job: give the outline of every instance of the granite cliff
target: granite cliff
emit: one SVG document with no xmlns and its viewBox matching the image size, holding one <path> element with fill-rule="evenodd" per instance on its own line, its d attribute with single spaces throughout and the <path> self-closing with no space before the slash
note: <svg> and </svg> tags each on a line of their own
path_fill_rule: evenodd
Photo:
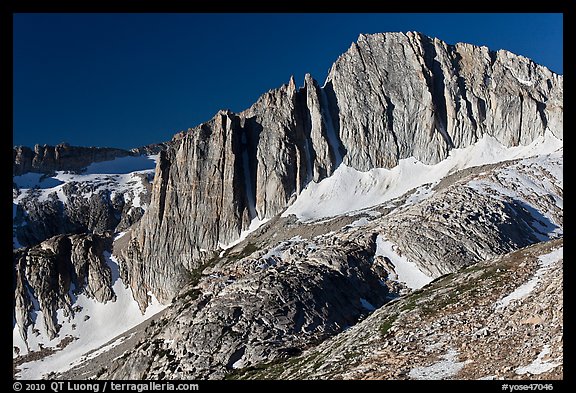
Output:
<svg viewBox="0 0 576 393">
<path fill-rule="evenodd" d="M 334 64 L 323 87 L 307 75 L 302 88 L 297 88 L 293 77 L 288 84 L 264 94 L 253 106 L 242 113 L 220 112 L 210 121 L 175 137 L 176 143 L 160 156 L 156 171 L 150 208 L 139 223 L 131 229 L 131 240 L 121 257 L 133 276 L 132 287 L 144 305 L 144 295 L 149 289 L 164 301 L 169 301 L 184 283 L 181 272 L 195 270 L 219 251 L 219 246 L 236 240 L 252 221 L 269 219 L 282 212 L 309 182 L 317 182 L 330 175 L 341 163 L 363 172 L 373 168 L 393 168 L 403 159 L 412 157 L 426 164 L 435 164 L 446 158 L 452 149 L 468 147 L 488 134 L 507 147 L 529 144 L 548 130 L 558 139 L 563 138 L 563 78 L 523 57 L 502 50 L 497 52 L 467 44 L 450 45 L 418 33 L 386 33 L 362 36 Z"/>
<path fill-rule="evenodd" d="M 142 314 L 159 300 L 167 310 L 129 335 L 120 337 L 115 349 L 59 376 L 66 378 L 203 378 L 302 377 L 367 376 L 342 366 L 336 345 L 345 341 L 351 359 L 360 361 L 352 341 L 363 335 L 352 325 L 377 330 L 391 314 L 396 318 L 402 304 L 413 304 L 409 294 L 422 288 L 430 293 L 457 290 L 460 284 L 483 286 L 467 273 L 472 265 L 490 273 L 497 264 L 517 269 L 499 258 L 529 246 L 563 237 L 563 77 L 519 55 L 461 43 L 453 45 L 412 32 L 363 35 L 334 63 L 323 86 L 307 74 L 301 88 L 294 80 L 263 95 L 245 112 L 219 111 L 211 120 L 175 135 L 169 143 L 129 150 L 58 147 L 14 148 L 14 234 L 15 330 L 25 341 L 32 333 L 45 336 L 64 353 L 63 338 L 59 336 L 61 313 L 70 320 L 78 293 L 97 303 L 113 304 L 119 293 L 129 287 L 129 302 L 136 302 Z M 140 167 L 123 172 L 97 172 L 90 164 L 112 160 L 138 162 Z M 26 346 L 15 351 L 18 366 L 29 363 L 39 349 Z M 314 362 L 315 368 L 295 367 L 316 352 L 335 365 Z M 548 313 L 556 325 L 550 332 L 558 343 L 558 317 L 551 305 Z M 378 345 L 401 345 L 410 333 L 406 328 L 394 344 L 378 341 Z M 497 367 L 465 374 L 479 377 L 501 370 Z M 502 296 L 509 287 L 490 281 Z M 423 324 L 423 331 L 438 334 L 435 326 Z M 464 271 L 455 281 L 437 280 Z M 482 309 L 482 320 L 491 320 L 489 308 Z M 378 369 L 374 376 L 399 377 Z M 365 356 L 377 356 L 368 349 L 358 347 Z M 558 265 L 549 278 L 557 283 Z M 423 312 L 401 317 L 422 319 Z M 61 171 L 78 172 L 76 178 Z"/>
</svg>

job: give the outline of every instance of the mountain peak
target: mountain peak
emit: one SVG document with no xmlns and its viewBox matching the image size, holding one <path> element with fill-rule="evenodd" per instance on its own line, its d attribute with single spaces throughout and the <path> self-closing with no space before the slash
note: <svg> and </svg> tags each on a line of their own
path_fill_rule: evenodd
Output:
<svg viewBox="0 0 576 393">
<path fill-rule="evenodd" d="M 107 304 L 115 296 L 143 312 L 160 303 L 169 305 L 166 314 L 142 328 L 131 350 L 109 357 L 114 360 L 89 375 L 106 378 L 222 378 L 237 369 L 259 366 L 270 359 L 271 375 L 287 375 L 275 366 L 281 358 L 296 356 L 317 343 L 347 331 L 374 312 L 383 317 L 367 325 L 372 336 L 395 334 L 394 323 L 400 314 L 423 321 L 437 308 L 448 313 L 461 312 L 459 298 L 474 293 L 467 284 L 497 278 L 499 257 L 520 248 L 563 236 L 562 162 L 563 150 L 563 77 L 507 51 L 494 52 L 468 44 L 450 45 L 417 32 L 363 34 L 335 61 L 323 87 L 306 73 L 303 88 L 297 88 L 293 74 L 287 83 L 262 95 L 251 107 L 239 113 L 221 110 L 210 120 L 177 135 L 154 157 L 118 157 L 137 153 L 58 146 L 14 149 L 14 174 L 44 167 L 46 174 L 14 177 L 14 234 L 26 244 L 13 252 L 17 286 L 14 336 L 20 338 L 18 351 L 42 348 L 35 317 L 41 312 L 49 339 L 63 334 L 79 335 L 81 316 L 98 324 L 111 314 L 88 314 L 89 309 L 119 310 Z M 80 174 L 61 173 L 68 165 L 76 167 L 102 154 L 139 165 L 138 170 L 120 173 L 108 170 L 115 162 L 95 166 Z M 400 297 L 426 284 L 440 290 L 426 298 L 404 298 L 399 309 L 383 307 L 392 298 Z M 484 260 L 483 271 L 471 269 L 463 274 L 465 281 L 436 279 Z M 413 343 L 408 337 L 396 337 L 391 360 Z M 457 359 L 458 352 L 446 342 L 435 358 Z M 497 289 L 509 306 L 513 288 L 500 282 Z M 479 328 L 462 334 L 485 337 L 488 330 Z M 535 282 L 546 274 L 532 261 Z M 410 375 L 423 376 L 432 368 L 421 366 Z M 561 338 L 548 350 L 555 355 L 561 352 Z M 556 273 L 545 276 L 557 279 L 561 261 L 554 259 Z M 323 372 L 317 360 L 311 361 L 314 373 Z M 533 369 L 516 361 L 515 370 Z M 495 313 L 493 302 L 482 310 Z M 508 267 L 519 261 L 513 254 Z"/>
</svg>

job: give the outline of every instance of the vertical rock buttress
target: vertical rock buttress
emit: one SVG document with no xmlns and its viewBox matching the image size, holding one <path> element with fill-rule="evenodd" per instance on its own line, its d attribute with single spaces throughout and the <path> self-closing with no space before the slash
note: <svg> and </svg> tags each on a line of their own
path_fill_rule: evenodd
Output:
<svg viewBox="0 0 576 393">
<path fill-rule="evenodd" d="M 377 168 L 393 168 L 403 158 L 413 157 L 427 164 L 434 164 L 447 157 L 451 149 L 469 146 L 487 134 L 506 146 L 526 145 L 548 131 L 561 140 L 563 136 L 563 78 L 523 57 L 502 50 L 497 52 L 467 44 L 449 45 L 440 40 L 409 32 L 363 35 L 333 64 L 323 88 L 309 75 L 305 76 L 303 87 L 298 89 L 292 76 L 288 84 L 264 94 L 248 109 L 238 114 L 223 110 L 209 121 L 179 136 L 160 157 L 156 170 L 151 205 L 141 220 L 130 232 L 128 245 L 119 252 L 123 274 L 130 284 L 141 307 L 146 308 L 149 291 L 167 303 L 189 279 L 189 274 L 218 253 L 220 247 L 237 239 L 253 220 L 270 218 L 283 211 L 310 181 L 318 182 L 332 174 L 341 163 L 361 171 Z"/>
</svg>

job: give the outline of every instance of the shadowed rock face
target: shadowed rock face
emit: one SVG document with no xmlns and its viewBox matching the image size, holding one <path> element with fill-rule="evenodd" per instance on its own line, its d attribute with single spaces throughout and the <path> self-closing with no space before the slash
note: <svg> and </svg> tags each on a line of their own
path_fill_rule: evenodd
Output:
<svg viewBox="0 0 576 393">
<path fill-rule="evenodd" d="M 28 327 L 33 323 L 31 314 L 42 310 L 44 324 L 47 336 L 51 339 L 55 337 L 59 329 L 56 318 L 57 310 L 63 310 L 65 316 L 74 315 L 74 296 L 81 293 L 100 302 L 115 300 L 116 296 L 112 289 L 112 275 L 110 269 L 106 263 L 103 254 L 105 250 L 110 250 L 113 241 L 109 235 L 62 235 L 51 238 L 34 247 L 16 250 L 14 252 L 15 308 L 15 319 L 19 327 L 22 337 L 26 340 Z M 39 305 L 39 310 L 34 309 L 35 302 Z"/>
<path fill-rule="evenodd" d="M 414 157 L 429 165 L 445 159 L 451 149 L 469 146 L 486 134 L 493 136 L 506 146 L 526 145 L 549 130 L 562 140 L 563 78 L 523 57 L 505 51 L 491 52 L 486 48 L 463 44 L 450 45 L 417 33 L 386 33 L 362 36 L 334 64 L 323 88 L 307 74 L 302 88 L 297 89 L 293 77 L 288 84 L 264 94 L 254 105 L 242 113 L 220 112 L 209 122 L 175 136 L 171 146 L 160 158 L 156 172 L 150 209 L 132 230 L 130 243 L 120 256 L 130 277 L 139 277 L 131 284 L 142 306 L 146 304 L 144 295 L 150 290 L 167 303 L 185 281 L 181 273 L 193 270 L 215 255 L 214 250 L 238 238 L 254 218 L 270 218 L 283 211 L 310 181 L 318 181 L 330 175 L 341 162 L 358 170 L 395 167 L 401 158 Z"/>
</svg>

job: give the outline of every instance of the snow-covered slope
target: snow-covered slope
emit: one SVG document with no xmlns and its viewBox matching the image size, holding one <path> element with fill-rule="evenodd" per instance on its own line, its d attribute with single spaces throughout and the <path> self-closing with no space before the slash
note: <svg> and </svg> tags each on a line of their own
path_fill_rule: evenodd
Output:
<svg viewBox="0 0 576 393">
<path fill-rule="evenodd" d="M 563 217 L 556 217 L 549 208 L 541 208 L 550 203 L 562 212 L 563 209 L 563 154 L 561 150 L 550 154 L 524 159 L 517 164 L 495 172 L 492 176 L 471 181 L 466 185 L 478 192 L 503 201 L 508 199 L 512 199 L 523 205 L 535 219 L 530 224 L 534 229 L 534 234 L 541 242 L 563 235 L 562 225 Z"/>
<path fill-rule="evenodd" d="M 130 288 L 120 279 L 118 265 L 114 256 L 105 253 L 106 262 L 112 273 L 112 288 L 116 296 L 115 300 L 102 303 L 81 293 L 77 296 L 70 291 L 73 301 L 74 316 L 65 315 L 63 310 L 57 311 L 57 322 L 61 327 L 56 337 L 50 340 L 46 333 L 42 311 L 33 293 L 28 293 L 33 303 L 31 312 L 35 323 L 28 327 L 28 338 L 25 343 L 14 320 L 13 327 L 13 357 L 19 356 L 28 360 L 19 366 L 20 371 L 16 376 L 23 379 L 38 379 L 50 372 L 63 371 L 84 360 L 84 355 L 140 323 L 165 308 L 152 295 L 150 304 L 143 315 L 134 299 Z M 117 194 L 122 194 L 125 203 L 129 203 L 132 208 L 147 208 L 140 198 L 146 191 L 141 176 L 153 179 L 157 155 L 148 156 L 124 157 L 92 164 L 82 174 L 59 171 L 52 176 L 35 173 L 30 173 L 13 177 L 15 189 L 13 201 L 13 219 L 17 217 L 18 205 L 24 200 L 31 197 L 40 202 L 56 197 L 64 206 L 70 202 L 69 198 L 88 198 L 102 190 L 110 193 L 110 200 Z M 63 190 L 64 185 L 76 182 L 78 194 L 68 196 Z M 13 221 L 14 229 L 19 225 L 27 225 L 27 221 L 21 220 L 19 222 Z M 13 234 L 14 248 L 20 248 L 19 244 L 14 230 Z M 51 353 L 51 355 L 42 358 L 42 354 Z M 28 214 L 24 208 L 24 215 Z"/>
<path fill-rule="evenodd" d="M 547 130 L 544 136 L 539 137 L 529 145 L 507 148 L 487 134 L 475 144 L 466 148 L 451 150 L 448 158 L 435 165 L 426 165 L 412 158 L 400 160 L 400 164 L 392 169 L 375 168 L 364 173 L 342 164 L 336 170 L 333 175 L 317 183 L 311 181 L 290 207 L 283 212 L 283 217 L 293 214 L 304 222 L 322 219 L 357 211 L 384 203 L 400 196 L 411 190 L 417 189 L 407 203 L 414 203 L 429 196 L 432 188 L 442 179 L 448 175 L 462 169 L 509 160 L 548 154 L 562 148 L 564 143 Z"/>
<path fill-rule="evenodd" d="M 137 304 L 134 300 L 130 289 L 125 286 L 119 275 L 117 261 L 109 253 L 105 254 L 108 264 L 112 271 L 113 289 L 116 295 L 116 300 L 105 303 L 100 303 L 93 299 L 81 294 L 77 297 L 74 307 L 77 311 L 73 318 L 65 316 L 61 310 L 58 311 L 58 322 L 61 326 L 59 334 L 53 340 L 49 340 L 44 333 L 42 311 L 36 311 L 36 324 L 29 327 L 27 345 L 23 340 L 16 325 L 13 329 L 13 346 L 19 348 L 19 355 L 25 355 L 32 351 L 52 348 L 56 352 L 42 359 L 24 363 L 19 367 L 21 371 L 17 374 L 17 378 L 28 379 L 40 379 L 50 372 L 61 372 L 84 361 L 86 353 L 99 347 L 159 312 L 167 306 L 161 305 L 152 295 L 150 304 L 145 313 L 141 313 Z M 61 349 L 57 346 L 65 339 L 71 342 Z"/>
<path fill-rule="evenodd" d="M 377 245 L 375 256 L 382 256 L 388 258 L 393 266 L 396 273 L 396 277 L 390 277 L 390 278 L 402 283 L 406 284 L 406 286 L 412 289 L 419 289 L 432 281 L 434 277 L 431 277 L 421 271 L 414 262 L 410 261 L 404 256 L 399 255 L 396 253 L 394 244 L 380 235 L 376 238 L 376 247 Z"/>
<path fill-rule="evenodd" d="M 144 179 L 152 181 L 158 155 L 124 157 L 92 164 L 80 173 L 65 171 L 58 171 L 52 176 L 32 172 L 13 177 L 13 247 L 18 248 L 26 245 L 30 246 L 52 236 L 65 232 L 76 231 L 90 225 L 97 226 L 100 231 L 114 228 L 102 228 L 98 222 L 112 221 L 105 216 L 115 215 L 117 221 L 123 216 L 135 216 L 142 213 L 147 207 L 141 197 L 146 194 Z M 34 224 L 27 234 L 21 228 L 18 236 L 18 228 L 28 225 L 30 220 Z M 24 237 L 23 245 L 18 239 L 19 235 Z M 98 202 L 89 200 L 95 195 Z M 112 207 L 113 213 L 109 212 Z"/>
<path fill-rule="evenodd" d="M 81 194 L 83 198 L 88 198 L 100 189 L 110 190 L 112 194 L 129 191 L 129 197 L 132 201 L 134 207 L 140 207 L 139 195 L 145 190 L 138 176 L 140 174 L 153 174 L 158 156 L 151 155 L 149 156 L 123 157 L 112 160 L 92 164 L 83 172 L 79 174 L 62 171 L 57 171 L 54 177 L 32 172 L 19 176 L 13 176 L 13 182 L 20 192 L 13 202 L 17 205 L 25 196 L 38 192 L 40 201 L 45 201 L 51 193 L 55 193 L 60 201 L 66 204 L 67 198 L 62 191 L 62 186 L 73 181 L 79 183 L 84 186 L 79 188 L 87 191 Z"/>
</svg>

